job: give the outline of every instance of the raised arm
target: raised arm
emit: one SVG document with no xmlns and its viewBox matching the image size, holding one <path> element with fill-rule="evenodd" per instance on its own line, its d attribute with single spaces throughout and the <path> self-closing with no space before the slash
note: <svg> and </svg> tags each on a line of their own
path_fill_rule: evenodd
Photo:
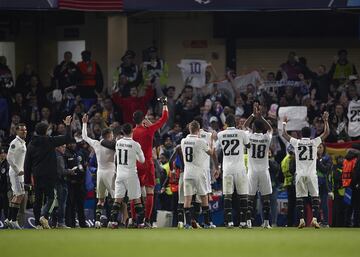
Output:
<svg viewBox="0 0 360 257">
<path fill-rule="evenodd" d="M 167 103 L 164 103 L 163 101 L 163 106 L 162 115 L 158 121 L 157 121 L 153 124 L 149 126 L 149 129 L 153 131 L 154 132 L 159 129 L 165 124 L 168 119 L 168 112 Z"/>
<path fill-rule="evenodd" d="M 65 135 L 50 137 L 50 140 L 49 140 L 53 147 L 57 147 L 62 145 L 70 143 L 72 139 L 71 126 L 72 116 L 67 116 L 63 121 L 66 127 L 66 133 Z"/>
<path fill-rule="evenodd" d="M 324 115 L 323 113 L 322 118 L 324 122 L 324 131 L 320 136 L 321 140 L 323 141 L 327 138 L 330 133 L 329 125 L 328 120 L 329 114 L 328 112 L 324 112 Z"/>
<path fill-rule="evenodd" d="M 87 129 L 88 119 L 88 115 L 86 114 L 84 114 L 82 120 L 82 136 L 83 140 L 89 144 L 94 149 L 99 142 L 99 141 L 92 139 L 88 137 Z"/>
<path fill-rule="evenodd" d="M 285 116 L 283 124 L 283 135 L 282 133 L 283 138 L 287 140 L 289 142 L 290 142 L 291 136 L 287 133 L 286 129 L 286 125 L 288 121 L 288 120 Z"/>
</svg>

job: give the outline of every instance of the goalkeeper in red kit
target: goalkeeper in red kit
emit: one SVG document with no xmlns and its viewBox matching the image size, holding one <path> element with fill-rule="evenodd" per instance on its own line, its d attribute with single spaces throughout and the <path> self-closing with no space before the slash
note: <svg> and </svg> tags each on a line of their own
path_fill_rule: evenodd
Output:
<svg viewBox="0 0 360 257">
<path fill-rule="evenodd" d="M 145 227 L 151 227 L 150 221 L 154 203 L 155 172 L 155 169 L 152 154 L 154 134 L 158 130 L 165 124 L 168 118 L 167 97 L 162 97 L 157 100 L 162 102 L 163 106 L 162 115 L 160 119 L 153 124 L 149 123 L 148 121 L 144 120 L 144 113 L 141 111 L 137 111 L 133 114 L 133 118 L 136 125 L 133 131 L 133 139 L 140 144 L 145 157 L 145 162 L 141 163 L 137 162 L 137 169 L 141 187 L 145 187 L 146 194 L 145 207 Z M 134 208 L 131 207 L 132 217 L 135 217 Z"/>
</svg>

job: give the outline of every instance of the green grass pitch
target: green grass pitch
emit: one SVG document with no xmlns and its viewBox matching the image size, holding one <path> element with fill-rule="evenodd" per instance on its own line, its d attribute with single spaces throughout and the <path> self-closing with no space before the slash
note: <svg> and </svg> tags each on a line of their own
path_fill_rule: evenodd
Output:
<svg viewBox="0 0 360 257">
<path fill-rule="evenodd" d="M 295 257 L 299 256 L 308 257 L 314 256 L 318 257 L 343 256 L 349 257 L 354 256 L 359 256 L 360 234 L 360 229 L 323 229 L 317 230 L 310 228 L 299 230 L 295 228 L 275 228 L 271 230 L 265 230 L 258 228 L 247 230 L 218 228 L 213 230 L 180 230 L 168 228 L 170 229 L 132 230 L 119 229 L 115 230 L 103 229 L 99 230 L 91 229 L 47 230 L 24 230 L 20 231 L 8 230 L 0 230 L 0 257 L 40 257 L 44 256 L 55 257 L 110 257 L 114 256 L 135 257 L 139 256 L 150 257 L 154 256 L 161 257 L 165 256 L 174 257 L 198 256 L 217 257 L 240 256 L 249 257 L 253 256 L 266 257 Z"/>
</svg>

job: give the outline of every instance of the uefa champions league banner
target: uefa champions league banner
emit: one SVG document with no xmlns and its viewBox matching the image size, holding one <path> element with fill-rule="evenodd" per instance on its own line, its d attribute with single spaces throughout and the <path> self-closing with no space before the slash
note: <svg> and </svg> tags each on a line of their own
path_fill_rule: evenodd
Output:
<svg viewBox="0 0 360 257">
<path fill-rule="evenodd" d="M 124 0 L 124 10 L 127 11 L 143 10 L 158 11 L 228 11 L 251 10 L 263 10 L 286 9 L 320 9 L 343 8 L 347 8 L 360 7 L 360 0 L 150 0 Z"/>
</svg>

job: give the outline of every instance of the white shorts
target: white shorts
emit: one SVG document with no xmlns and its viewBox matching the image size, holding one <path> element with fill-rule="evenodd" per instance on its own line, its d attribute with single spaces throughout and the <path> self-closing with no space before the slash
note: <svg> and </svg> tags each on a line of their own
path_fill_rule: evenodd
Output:
<svg viewBox="0 0 360 257">
<path fill-rule="evenodd" d="M 112 169 L 111 171 L 98 171 L 97 174 L 97 196 L 98 200 L 100 198 L 102 199 L 106 197 L 108 192 L 110 194 L 113 199 L 114 195 L 114 187 L 115 173 Z"/>
<path fill-rule="evenodd" d="M 235 187 L 238 195 L 248 195 L 249 193 L 249 185 L 248 178 L 245 172 L 242 173 L 230 174 L 223 176 L 223 194 L 226 195 L 232 195 L 234 192 Z"/>
<path fill-rule="evenodd" d="M 308 197 L 309 195 L 312 197 L 318 197 L 319 195 L 319 190 L 318 179 L 317 175 L 313 176 L 296 176 L 295 180 L 296 196 L 297 198 L 304 197 Z"/>
<path fill-rule="evenodd" d="M 141 189 L 139 179 L 137 175 L 126 178 L 117 177 L 117 178 L 115 182 L 115 198 L 124 198 L 127 191 L 127 195 L 129 199 L 130 200 L 137 199 L 141 198 Z"/>
<path fill-rule="evenodd" d="M 261 194 L 263 196 L 272 194 L 272 187 L 270 175 L 268 171 L 264 172 L 265 171 L 257 172 L 253 172 L 251 170 L 248 176 L 249 178 L 249 195 L 253 196 L 256 195 L 256 194 L 258 190 Z"/>
<path fill-rule="evenodd" d="M 212 171 L 209 170 L 205 171 L 206 185 L 206 190 L 207 194 L 208 194 L 212 193 L 211 180 L 211 172 Z"/>
<path fill-rule="evenodd" d="M 24 183 L 24 175 L 19 176 L 15 174 L 16 173 L 10 171 L 9 174 L 11 186 L 11 189 L 14 196 L 18 196 L 23 195 L 25 194 Z"/>
<path fill-rule="evenodd" d="M 207 195 L 207 191 L 206 180 L 205 176 L 199 176 L 198 178 L 188 179 L 184 179 L 184 196 L 191 196 L 197 194 L 195 195 L 203 196 Z"/>
<path fill-rule="evenodd" d="M 183 204 L 184 202 L 184 174 L 185 173 L 181 172 L 179 177 L 178 188 L 178 202 L 179 204 Z"/>
</svg>

